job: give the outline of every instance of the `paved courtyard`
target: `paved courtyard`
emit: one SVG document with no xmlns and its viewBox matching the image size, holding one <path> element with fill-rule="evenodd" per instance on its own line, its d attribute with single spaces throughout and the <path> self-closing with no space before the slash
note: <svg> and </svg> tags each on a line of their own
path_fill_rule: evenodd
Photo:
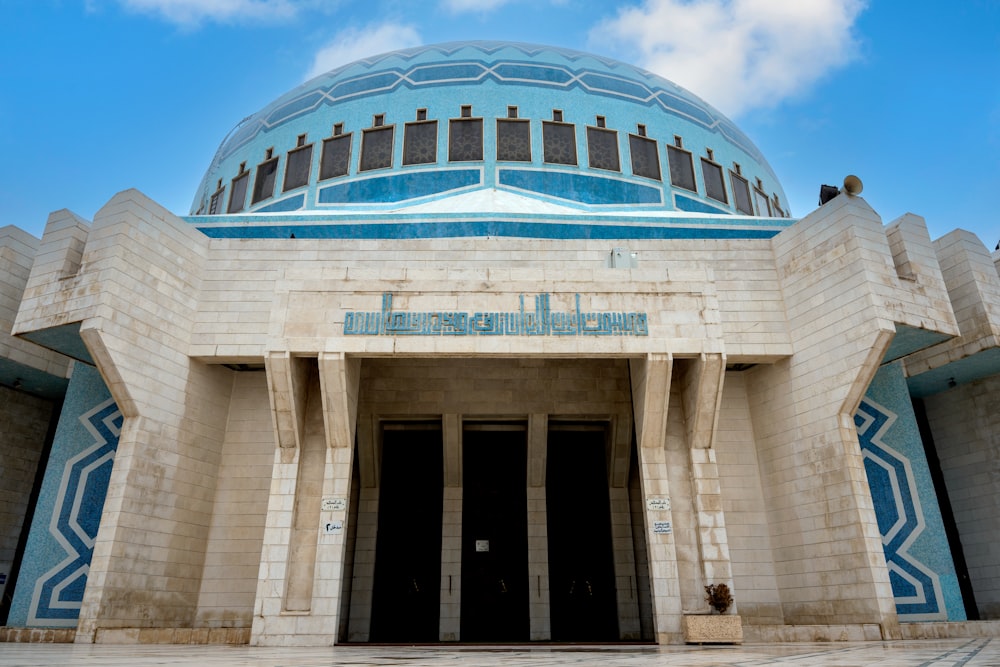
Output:
<svg viewBox="0 0 1000 667">
<path fill-rule="evenodd" d="M 739 646 L 682 647 L 626 646 L 403 647 L 269 648 L 233 646 L 22 644 L 12 643 L 0 644 L 0 667 L 70 667 L 74 666 L 137 667 L 172 665 L 196 665 L 200 667 L 237 667 L 406 666 L 474 665 L 478 667 L 543 667 L 570 665 L 599 665 L 603 667 L 718 666 L 755 667 L 769 665 L 802 665 L 812 667 L 967 667 L 1000 666 L 1000 639 L 979 638 L 889 642 L 809 644 L 759 644 Z"/>
</svg>

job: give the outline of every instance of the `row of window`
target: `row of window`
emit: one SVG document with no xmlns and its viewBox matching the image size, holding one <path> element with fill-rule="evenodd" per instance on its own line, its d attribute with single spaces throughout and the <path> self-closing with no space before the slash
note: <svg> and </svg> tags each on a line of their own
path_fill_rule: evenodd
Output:
<svg viewBox="0 0 1000 667">
<path fill-rule="evenodd" d="M 448 120 L 448 162 L 480 161 L 484 160 L 484 118 L 472 116 L 472 105 L 463 105 L 460 117 Z M 437 163 L 438 120 L 427 120 L 427 109 L 418 109 L 415 121 L 404 123 L 402 164 L 406 166 Z M 496 161 L 530 162 L 532 158 L 530 120 L 518 118 L 517 107 L 510 106 L 506 118 L 496 118 Z M 776 194 L 768 198 L 758 177 L 753 188 L 737 163 L 728 172 L 735 210 L 748 215 L 786 217 Z M 553 110 L 552 120 L 542 121 L 543 159 L 544 163 L 577 166 L 576 125 L 564 122 L 562 110 Z M 374 115 L 372 127 L 362 130 L 359 172 L 392 168 L 395 125 L 385 125 L 385 114 Z M 621 172 L 618 131 L 606 128 L 605 117 L 597 115 L 595 125 L 586 127 L 589 168 Z M 354 134 L 344 132 L 343 123 L 336 123 L 331 136 L 322 141 L 319 169 L 319 181 L 348 175 Z M 646 127 L 639 123 L 635 133 L 627 134 L 632 175 L 662 181 L 658 144 L 646 135 Z M 287 152 L 282 193 L 308 185 L 312 169 L 314 144 L 307 143 L 305 134 L 298 136 L 297 147 Z M 675 136 L 673 145 L 666 145 L 671 186 L 697 193 L 693 154 L 684 148 L 681 137 Z M 264 160 L 256 168 L 250 200 L 251 207 L 274 196 L 279 159 L 269 147 Z M 706 196 L 728 206 L 729 200 L 722 165 L 716 162 L 710 148 L 700 162 Z M 238 213 L 245 209 L 251 173 L 243 162 L 231 183 L 226 213 Z M 210 200 L 208 214 L 221 214 L 226 188 L 220 179 Z"/>
</svg>

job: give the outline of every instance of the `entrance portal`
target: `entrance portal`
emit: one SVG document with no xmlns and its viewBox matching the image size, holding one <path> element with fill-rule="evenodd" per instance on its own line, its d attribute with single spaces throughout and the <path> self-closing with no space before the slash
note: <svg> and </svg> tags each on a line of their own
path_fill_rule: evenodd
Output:
<svg viewBox="0 0 1000 667">
<path fill-rule="evenodd" d="M 439 426 L 412 425 L 386 426 L 383 436 L 382 457 L 370 640 L 378 642 L 438 642 L 440 599 L 442 532 L 441 528 L 443 471 L 442 432 Z"/>
<path fill-rule="evenodd" d="M 546 468 L 546 490 L 552 639 L 558 641 L 618 641 L 617 611 L 604 429 L 587 426 L 555 428 L 550 424 Z"/>
<path fill-rule="evenodd" d="M 471 642 L 520 642 L 529 640 L 526 471 L 527 461 L 526 428 L 522 425 L 467 425 L 463 432 L 463 470 L 461 640 Z"/>
</svg>

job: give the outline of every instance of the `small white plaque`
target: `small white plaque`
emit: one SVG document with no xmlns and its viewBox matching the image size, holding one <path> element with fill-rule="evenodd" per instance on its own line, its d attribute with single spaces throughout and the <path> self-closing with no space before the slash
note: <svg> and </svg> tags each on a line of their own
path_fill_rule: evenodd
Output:
<svg viewBox="0 0 1000 667">
<path fill-rule="evenodd" d="M 342 511 L 346 510 L 347 503 L 345 498 L 340 498 L 328 497 L 322 499 L 321 507 L 322 511 Z"/>
<path fill-rule="evenodd" d="M 343 531 L 343 521 L 336 521 L 324 522 L 324 534 L 328 535 L 332 535 L 341 534 Z"/>
<path fill-rule="evenodd" d="M 647 499 L 647 509 L 653 511 L 668 511 L 671 509 L 670 500 L 668 497 L 651 497 Z"/>
<path fill-rule="evenodd" d="M 476 552 L 490 552 L 489 540 L 475 540 L 475 546 Z"/>
<path fill-rule="evenodd" d="M 654 521 L 653 524 L 654 534 L 672 534 L 672 523 L 669 521 Z"/>
</svg>

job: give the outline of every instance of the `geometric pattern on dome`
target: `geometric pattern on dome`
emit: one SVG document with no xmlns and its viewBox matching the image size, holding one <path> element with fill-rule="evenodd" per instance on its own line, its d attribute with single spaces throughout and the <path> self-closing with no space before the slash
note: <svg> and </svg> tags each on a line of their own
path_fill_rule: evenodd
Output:
<svg viewBox="0 0 1000 667">
<path fill-rule="evenodd" d="M 579 88 L 591 94 L 619 98 L 659 109 L 722 135 L 768 169 L 767 163 L 756 147 L 734 124 L 695 95 L 664 78 L 622 62 L 577 51 L 536 45 L 502 42 L 455 42 L 401 50 L 359 60 L 319 76 L 303 84 L 243 121 L 226 137 L 212 164 L 217 164 L 261 133 L 269 131 L 323 106 L 388 92 L 401 87 L 414 88 L 465 84 L 490 80 L 500 84 L 568 89 Z M 476 51 L 484 55 L 482 59 L 425 62 L 428 53 L 447 57 L 460 51 Z M 531 59 L 540 55 L 562 57 L 565 63 Z M 494 55 L 501 51 L 520 53 L 524 58 Z"/>
</svg>

